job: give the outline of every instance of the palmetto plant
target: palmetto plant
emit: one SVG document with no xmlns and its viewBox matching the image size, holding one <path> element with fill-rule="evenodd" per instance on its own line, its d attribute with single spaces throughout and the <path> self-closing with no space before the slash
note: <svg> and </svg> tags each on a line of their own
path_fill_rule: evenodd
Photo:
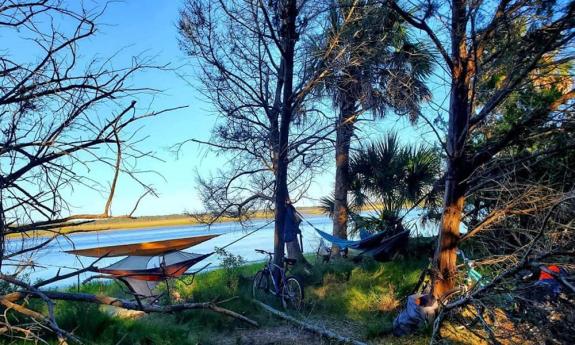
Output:
<svg viewBox="0 0 575 345">
<path fill-rule="evenodd" d="M 400 144 L 397 134 L 389 133 L 381 140 L 370 144 L 352 155 L 350 162 L 350 202 L 348 206 L 353 223 L 352 232 L 362 229 L 372 232 L 385 230 L 394 231 L 399 231 L 404 228 L 402 221 L 406 208 L 410 208 L 424 201 L 434 203 L 436 196 L 432 194 L 434 184 L 438 179 L 440 171 L 440 158 L 439 151 L 432 147 L 405 145 Z M 369 206 L 376 211 L 374 215 L 361 216 L 357 213 L 364 206 Z M 324 198 L 321 203 L 325 211 L 333 210 L 333 198 Z"/>
</svg>

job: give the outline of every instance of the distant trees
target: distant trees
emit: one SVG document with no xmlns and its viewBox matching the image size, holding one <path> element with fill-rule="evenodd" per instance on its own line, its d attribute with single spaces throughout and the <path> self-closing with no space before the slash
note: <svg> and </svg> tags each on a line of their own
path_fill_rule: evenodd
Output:
<svg viewBox="0 0 575 345">
<path fill-rule="evenodd" d="M 181 13 L 179 24 L 182 48 L 197 61 L 203 91 L 219 115 L 219 120 L 213 131 L 209 142 L 195 141 L 214 149 L 217 155 L 226 157 L 226 167 L 221 169 L 215 177 L 199 177 L 202 200 L 215 219 L 224 216 L 244 217 L 254 210 L 274 208 L 275 229 L 274 250 L 276 263 L 281 265 L 284 255 L 283 227 L 287 200 L 291 197 L 288 188 L 293 192 L 306 191 L 314 170 L 320 167 L 324 154 L 328 148 L 324 140 L 329 127 L 325 124 L 327 117 L 322 111 L 309 103 L 310 91 L 321 75 L 315 67 L 315 57 L 301 48 L 302 42 L 311 39 L 309 30 L 322 10 L 307 3 L 293 0 L 271 1 L 231 0 L 227 1 L 188 1 Z M 292 244 L 296 257 L 303 258 L 296 242 Z"/>
<path fill-rule="evenodd" d="M 530 136 L 533 128 L 547 124 L 560 113 L 571 107 L 575 91 L 572 87 L 560 88 L 565 82 L 552 78 L 543 78 L 551 70 L 573 60 L 573 56 L 570 47 L 575 36 L 575 2 L 554 2 L 521 0 L 511 1 L 502 0 L 495 3 L 458 1 L 453 1 L 450 6 L 438 7 L 428 2 L 420 2 L 414 7 L 408 7 L 392 0 L 386 3 L 415 28 L 428 36 L 443 59 L 442 64 L 446 72 L 446 79 L 450 86 L 449 97 L 448 122 L 445 147 L 447 158 L 444 207 L 435 261 L 438 274 L 435 278 L 434 295 L 439 296 L 453 287 L 456 268 L 456 249 L 460 240 L 460 226 L 470 186 L 470 178 L 478 170 L 511 145 L 523 142 Z M 530 88 L 542 83 L 547 85 L 550 90 L 556 90 L 527 107 L 518 108 L 512 115 L 506 111 L 506 106 Z M 499 127 L 497 132 L 484 131 L 493 121 L 498 121 L 505 116 L 508 124 Z M 475 141 L 476 135 L 484 135 L 487 140 Z"/>
<path fill-rule="evenodd" d="M 423 80 L 432 72 L 432 57 L 421 42 L 415 42 L 410 36 L 404 22 L 398 15 L 378 1 L 364 0 L 366 1 L 335 1 L 330 11 L 329 24 L 325 32 L 324 47 L 318 47 L 329 51 L 322 62 L 331 71 L 320 85 L 320 92 L 332 98 L 337 116 L 335 126 L 336 137 L 335 148 L 335 176 L 333 230 L 334 237 L 347 238 L 348 217 L 349 213 L 348 196 L 351 187 L 350 162 L 349 157 L 356 126 L 362 114 L 369 111 L 377 117 L 394 112 L 400 115 L 407 115 L 412 122 L 418 117 L 420 103 L 430 98 L 430 93 Z M 334 246 L 331 251 L 337 255 L 338 247 Z"/>
</svg>

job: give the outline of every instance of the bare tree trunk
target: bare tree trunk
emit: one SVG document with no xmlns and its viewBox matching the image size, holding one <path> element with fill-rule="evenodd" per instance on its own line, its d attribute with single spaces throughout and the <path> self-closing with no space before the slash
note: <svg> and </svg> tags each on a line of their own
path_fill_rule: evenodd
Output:
<svg viewBox="0 0 575 345">
<path fill-rule="evenodd" d="M 336 167 L 335 179 L 334 202 L 333 229 L 333 235 L 339 238 L 347 239 L 347 226 L 349 214 L 348 203 L 348 192 L 350 188 L 349 160 L 350 146 L 351 140 L 353 135 L 355 119 L 355 99 L 350 96 L 346 96 L 340 108 L 340 117 L 339 115 L 336 131 L 336 145 L 335 149 Z M 331 255 L 340 255 L 339 247 L 333 245 Z"/>
<path fill-rule="evenodd" d="M 283 231 L 285 222 L 286 208 L 286 202 L 289 196 L 287 184 L 288 154 L 288 147 L 290 124 L 292 119 L 293 109 L 293 74 L 294 66 L 295 44 L 297 39 L 296 28 L 297 7 L 295 0 L 287 0 L 281 11 L 280 17 L 282 21 L 280 32 L 282 36 L 282 58 L 284 65 L 282 102 L 279 138 L 279 148 L 278 161 L 276 173 L 275 214 L 274 253 L 274 263 L 280 267 L 283 265 L 284 251 L 284 235 Z"/>
</svg>

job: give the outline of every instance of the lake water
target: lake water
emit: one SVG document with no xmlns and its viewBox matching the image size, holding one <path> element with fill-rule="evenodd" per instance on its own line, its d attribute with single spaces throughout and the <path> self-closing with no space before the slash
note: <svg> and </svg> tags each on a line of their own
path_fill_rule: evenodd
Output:
<svg viewBox="0 0 575 345">
<path fill-rule="evenodd" d="M 261 228 L 252 234 L 226 248 L 229 253 L 242 256 L 246 261 L 256 261 L 265 259 L 264 255 L 256 253 L 253 249 L 262 249 L 273 252 L 273 233 L 274 225 L 268 220 L 254 220 L 248 226 L 235 222 L 215 224 L 209 227 L 204 225 L 167 227 L 146 229 L 114 230 L 92 233 L 80 233 L 58 238 L 41 249 L 29 255 L 15 258 L 6 264 L 15 264 L 19 261 L 33 262 L 34 268 L 29 271 L 31 281 L 49 278 L 56 275 L 59 269 L 61 275 L 90 265 L 96 258 L 83 257 L 65 253 L 66 250 L 99 247 L 173 239 L 209 234 L 219 234 L 221 235 L 184 251 L 202 254 L 211 252 L 217 247 L 221 248 L 256 229 Z M 320 237 L 309 224 L 303 221 L 301 227 L 303 235 L 304 253 L 316 252 L 320 241 Z M 306 216 L 306 220 L 317 228 L 330 233 L 332 226 L 332 220 L 325 216 Z M 8 253 L 23 246 L 31 247 L 40 243 L 41 239 L 11 240 L 6 242 Z M 216 254 L 197 264 L 198 268 L 210 262 L 209 269 L 217 267 L 221 260 Z M 97 267 L 105 267 L 121 258 L 105 258 L 98 263 Z M 77 277 L 58 282 L 56 286 L 76 284 Z M 85 273 L 80 276 L 80 280 L 84 280 L 94 273 Z"/>
</svg>

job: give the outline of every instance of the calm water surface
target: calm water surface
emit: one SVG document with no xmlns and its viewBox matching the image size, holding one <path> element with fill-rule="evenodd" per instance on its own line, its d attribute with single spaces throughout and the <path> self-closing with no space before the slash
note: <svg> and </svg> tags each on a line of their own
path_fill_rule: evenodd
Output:
<svg viewBox="0 0 575 345">
<path fill-rule="evenodd" d="M 221 235 L 184 251 L 202 254 L 212 252 L 217 247 L 223 247 L 251 231 L 261 227 L 261 229 L 225 249 L 231 253 L 242 256 L 246 261 L 252 261 L 263 260 L 265 257 L 255 252 L 254 249 L 261 249 L 273 251 L 273 223 L 269 224 L 269 220 L 254 220 L 247 226 L 234 222 L 215 224 L 209 227 L 202 225 L 169 227 L 146 229 L 114 230 L 92 233 L 73 234 L 56 240 L 32 254 L 15 258 L 10 264 L 20 261 L 33 262 L 34 268 L 29 271 L 31 281 L 49 278 L 57 274 L 59 269 L 62 275 L 91 264 L 96 258 L 83 257 L 65 253 L 66 250 L 98 247 L 182 238 L 193 236 L 209 234 L 219 234 Z M 304 253 L 315 252 L 320 242 L 320 237 L 309 224 L 302 222 L 302 228 L 304 247 Z M 306 216 L 306 220 L 323 231 L 331 232 L 332 220 L 325 216 Z M 31 247 L 39 243 L 40 239 L 31 239 L 26 241 L 16 240 L 8 240 L 7 249 L 11 251 L 24 246 Z M 197 265 L 198 268 L 210 262 L 209 268 L 214 268 L 219 265 L 220 259 L 217 255 L 213 255 Z M 97 266 L 104 267 L 122 258 L 115 257 L 101 260 Z M 70 285 L 77 282 L 77 277 L 58 282 L 57 286 Z M 85 273 L 80 276 L 81 281 L 94 273 Z"/>
</svg>

